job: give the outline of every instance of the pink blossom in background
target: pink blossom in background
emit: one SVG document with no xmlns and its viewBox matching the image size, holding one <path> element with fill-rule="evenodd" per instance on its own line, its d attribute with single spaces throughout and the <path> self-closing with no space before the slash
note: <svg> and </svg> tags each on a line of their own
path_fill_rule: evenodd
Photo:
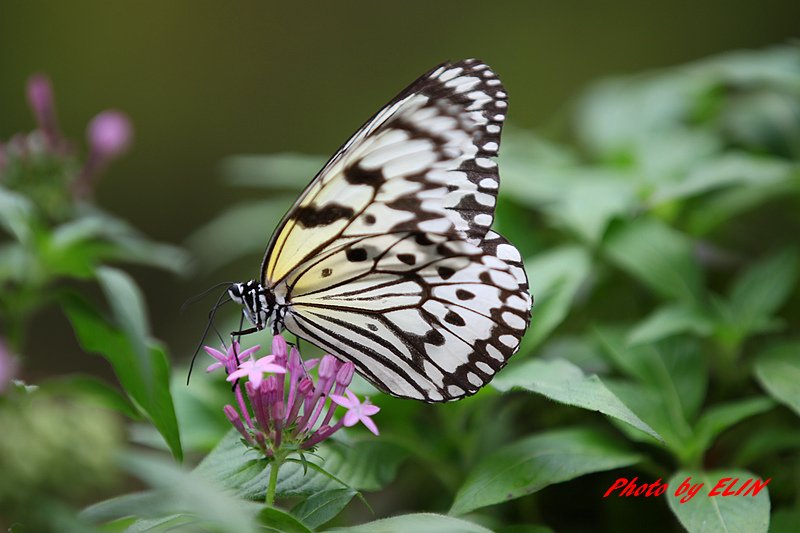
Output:
<svg viewBox="0 0 800 533">
<path fill-rule="evenodd" d="M 43 132 L 45 137 L 51 148 L 55 147 L 61 143 L 61 137 L 58 125 L 54 100 L 54 94 L 51 81 L 45 74 L 35 74 L 28 79 L 27 86 L 27 99 L 38 125 L 39 129 Z"/>
<path fill-rule="evenodd" d="M 8 386 L 16 375 L 17 367 L 17 363 L 14 355 L 13 355 L 2 337 L 0 337 L 0 394 L 4 393 Z"/>
<path fill-rule="evenodd" d="M 90 148 L 90 154 L 104 162 L 109 161 L 125 153 L 131 145 L 133 137 L 133 129 L 130 119 L 124 113 L 114 110 L 109 110 L 100 113 L 89 122 L 87 129 L 87 137 Z"/>
</svg>

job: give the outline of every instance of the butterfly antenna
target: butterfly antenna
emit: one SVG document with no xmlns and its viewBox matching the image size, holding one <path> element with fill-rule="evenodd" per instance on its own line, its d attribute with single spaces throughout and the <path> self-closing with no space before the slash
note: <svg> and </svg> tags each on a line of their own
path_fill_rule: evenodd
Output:
<svg viewBox="0 0 800 533">
<path fill-rule="evenodd" d="M 223 297 L 227 296 L 227 291 L 224 291 L 218 298 L 214 306 L 209 313 L 209 319 L 199 342 L 194 352 L 190 363 L 190 367 L 187 376 L 187 385 L 189 384 L 193 368 L 194 363 L 199 352 L 208 333 L 213 326 L 215 316 L 218 309 L 232 300 L 229 298 L 223 301 Z M 218 287 L 222 284 L 219 284 L 214 287 Z"/>
<path fill-rule="evenodd" d="M 233 284 L 233 282 L 220 282 L 205 290 L 200 293 L 193 296 L 189 298 L 181 305 L 180 309 L 180 313 L 183 314 L 189 306 L 193 304 L 207 296 L 208 294 L 222 286 L 229 286 Z M 219 304 L 219 299 L 217 303 Z"/>
<path fill-rule="evenodd" d="M 235 360 L 236 358 L 237 367 L 241 364 L 238 355 L 238 348 L 237 348 L 240 344 L 241 335 L 237 335 L 235 340 L 232 335 L 231 339 Z M 243 314 L 240 318 L 240 322 L 238 331 L 242 330 L 244 324 L 243 322 L 244 318 Z M 237 378 L 232 384 L 232 390 L 235 391 L 238 385 L 239 381 Z M 220 334 L 217 332 L 218 336 Z"/>
<path fill-rule="evenodd" d="M 212 328 L 220 343 L 227 351 L 228 348 L 226 342 L 218 329 L 214 324 Z"/>
</svg>

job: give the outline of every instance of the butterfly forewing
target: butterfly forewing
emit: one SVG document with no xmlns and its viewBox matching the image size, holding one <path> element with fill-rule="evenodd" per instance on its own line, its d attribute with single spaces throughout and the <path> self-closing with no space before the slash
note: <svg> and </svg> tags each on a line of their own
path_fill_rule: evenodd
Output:
<svg viewBox="0 0 800 533">
<path fill-rule="evenodd" d="M 447 401 L 471 394 L 487 383 L 517 349 L 529 322 L 531 300 L 519 252 L 491 228 L 499 180 L 495 161 L 507 105 L 505 89 L 492 71 L 478 60 L 466 60 L 439 66 L 417 80 L 365 124 L 327 163 L 285 216 L 268 247 L 262 267 L 262 285 L 287 306 L 282 323 L 291 332 L 314 343 L 342 359 L 353 361 L 360 373 L 380 389 L 397 396 L 428 401 Z"/>
<path fill-rule="evenodd" d="M 262 267 L 262 281 L 267 287 L 277 283 L 298 265 L 310 259 L 325 248 L 341 244 L 351 237 L 409 231 L 462 234 L 467 240 L 478 242 L 491 227 L 499 181 L 496 164 L 492 158 L 497 154 L 508 98 L 500 81 L 486 65 L 474 59 L 440 66 L 417 80 L 363 126 L 322 169 L 284 219 L 272 239 Z"/>
</svg>

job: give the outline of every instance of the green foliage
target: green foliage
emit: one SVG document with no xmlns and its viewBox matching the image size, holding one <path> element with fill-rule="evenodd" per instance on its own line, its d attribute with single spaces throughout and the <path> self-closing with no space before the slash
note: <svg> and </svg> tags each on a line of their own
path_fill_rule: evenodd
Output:
<svg viewBox="0 0 800 533">
<path fill-rule="evenodd" d="M 667 498 L 670 507 L 682 525 L 689 531 L 720 531 L 748 533 L 767 533 L 769 524 L 770 500 L 768 491 L 764 488 L 755 496 L 738 497 L 709 496 L 719 481 L 726 479 L 740 481 L 735 490 L 740 489 L 746 480 L 757 478 L 751 472 L 731 469 L 700 472 L 682 470 L 675 472 L 668 482 L 669 486 L 678 488 L 686 478 L 691 478 L 691 484 L 704 484 L 693 498 L 681 504 L 679 498 Z"/>
<path fill-rule="evenodd" d="M 165 350 L 150 337 L 145 302 L 131 278 L 106 264 L 121 259 L 174 270 L 184 263 L 179 250 L 150 242 L 108 214 L 84 205 L 47 215 L 23 189 L 0 188 L 0 275 L 3 319 L 10 319 L 8 337 L 19 352 L 31 313 L 54 298 L 66 312 L 82 348 L 109 360 L 125 392 L 116 395 L 102 384 L 78 380 L 60 386 L 150 424 L 135 426 L 135 441 L 181 455 L 180 434 L 191 457 L 207 453 L 195 467 L 179 467 L 159 455 L 127 455 L 122 465 L 149 488 L 90 506 L 79 519 L 113 529 L 164 531 L 179 527 L 223 531 L 484 531 L 587 530 L 601 524 L 611 530 L 627 530 L 657 520 L 693 532 L 790 530 L 800 512 L 796 474 L 800 468 L 800 316 L 798 278 L 800 262 L 800 49 L 786 47 L 723 56 L 644 75 L 600 81 L 587 89 L 575 103 L 568 129 L 545 139 L 532 132 L 506 129 L 500 164 L 503 181 L 495 226 L 523 251 L 535 301 L 531 327 L 513 361 L 481 393 L 457 403 L 431 406 L 373 394 L 381 437 L 366 439 L 354 430 L 277 469 L 277 506 L 262 505 L 273 463 L 245 448 L 220 412 L 223 404 L 232 402 L 229 388 L 198 379 L 188 388 L 171 383 Z M 256 266 L 270 231 L 322 163 L 320 156 L 282 155 L 232 157 L 221 165 L 231 185 L 258 189 L 263 199 L 229 208 L 186 240 L 207 273 L 242 263 L 243 278 Z M 625 498 L 623 514 L 602 498 L 610 476 L 667 481 L 669 489 L 657 501 Z M 723 477 L 773 479 L 757 496 L 710 497 L 707 492 Z M 83 296 L 52 288 L 72 279 L 96 281 L 108 301 L 110 320 Z M 684 504 L 674 492 L 688 476 L 704 488 Z M 578 517 L 567 494 L 594 499 Z"/>
<path fill-rule="evenodd" d="M 561 403 L 600 412 L 624 422 L 650 435 L 658 440 L 662 440 L 658 434 L 640 419 L 606 387 L 597 375 L 586 376 L 581 369 L 565 360 L 556 360 L 550 361 L 535 359 L 512 365 L 493 380 L 492 386 L 502 392 L 517 388 L 529 390 Z"/>
<path fill-rule="evenodd" d="M 89 129 L 90 151 L 82 168 L 75 144 L 63 138 L 56 125 L 49 81 L 40 75 L 29 80 L 29 96 L 35 88 L 39 97 L 30 99 L 39 128 L 30 134 L 17 134 L 9 143 L 0 143 L 0 375 L 0 447 L 3 451 L 0 524 L 9 528 L 15 519 L 37 531 L 63 530 L 86 531 L 91 527 L 77 517 L 68 505 L 100 488 L 107 489 L 120 477 L 116 457 L 125 444 L 117 413 L 134 420 L 147 419 L 160 431 L 176 459 L 182 459 L 179 431 L 168 386 L 170 369 L 165 349 L 150 337 L 144 297 L 133 279 L 110 264 L 125 262 L 161 268 L 176 273 L 186 271 L 187 253 L 174 246 L 153 242 L 125 222 L 101 210 L 89 200 L 93 183 L 111 160 L 123 152 L 130 138 L 130 126 L 122 115 L 111 113 L 117 129 L 115 146 L 105 143 L 103 152 L 95 130 Z M 79 342 L 62 347 L 55 357 L 67 358 L 81 349 L 101 354 L 110 362 L 124 391 L 99 379 L 79 375 L 46 379 L 31 387 L 18 380 L 10 387 L 8 382 L 17 375 L 42 374 L 42 369 L 28 369 L 30 336 L 48 336 L 50 324 L 41 324 L 38 314 L 47 307 L 64 310 Z M 99 285 L 113 317 L 107 320 L 92 299 L 97 292 L 90 284 Z"/>
<path fill-rule="evenodd" d="M 496 226 L 530 258 L 525 263 L 534 296 L 533 321 L 519 354 L 485 391 L 456 405 L 425 407 L 378 397 L 383 432 L 409 444 L 403 457 L 423 470 L 415 476 L 431 480 L 437 488 L 414 488 L 395 508 L 466 513 L 496 530 L 542 522 L 541 498 L 550 484 L 568 482 L 594 494 L 600 491 L 590 473 L 627 466 L 641 478 L 670 479 L 663 510 L 690 531 L 767 529 L 771 499 L 777 503 L 775 515 L 785 522 L 796 510 L 797 488 L 789 473 L 800 468 L 799 400 L 798 285 L 800 166 L 800 50 L 790 47 L 730 54 L 655 73 L 602 81 L 589 88 L 577 101 L 569 132 L 578 142 L 571 146 L 511 128 L 505 132 L 500 166 L 503 177 Z M 233 158 L 224 164 L 233 185 L 265 188 L 272 203 L 233 208 L 188 239 L 191 246 L 228 231 L 243 219 L 276 219 L 275 206 L 288 204 L 322 158 L 285 155 Z M 689 471 L 710 485 L 727 475 L 777 477 L 757 498 L 700 496 L 684 505 L 673 494 Z M 348 489 L 328 484 L 307 499 L 328 510 L 347 503 Z M 629 500 L 624 520 L 615 516 L 612 529 L 624 529 L 650 519 L 640 502 Z M 263 234 L 236 243 L 231 259 L 259 255 L 266 240 Z M 566 503 L 547 513 L 555 526 L 576 527 Z M 593 411 L 605 414 L 610 422 L 603 431 Z M 280 474 L 285 488 L 292 471 Z M 594 522 L 588 518 L 578 527 L 588 529 Z M 218 256 L 209 264 L 223 266 Z"/>
<path fill-rule="evenodd" d="M 122 386 L 140 412 L 148 418 L 161 433 L 176 458 L 183 458 L 178 427 L 171 396 L 169 390 L 169 367 L 164 349 L 156 343 L 147 340 L 147 336 L 132 338 L 132 334 L 124 331 L 124 326 L 119 329 L 113 327 L 84 301 L 78 298 L 69 298 L 64 296 L 64 309 L 84 350 L 90 353 L 98 353 L 104 356 L 112 365 Z M 129 318 L 131 322 L 138 322 L 141 327 L 141 316 L 136 319 Z M 144 353 L 139 353 L 137 349 L 141 343 Z M 129 311 L 137 308 L 133 306 Z"/>
<path fill-rule="evenodd" d="M 632 465 L 639 461 L 640 457 L 626 449 L 616 441 L 590 429 L 569 429 L 536 434 L 502 448 L 482 459 L 473 469 L 456 495 L 450 514 L 460 515 L 478 508 L 517 498 L 540 490 L 552 484 L 576 478 L 585 474 Z"/>
</svg>

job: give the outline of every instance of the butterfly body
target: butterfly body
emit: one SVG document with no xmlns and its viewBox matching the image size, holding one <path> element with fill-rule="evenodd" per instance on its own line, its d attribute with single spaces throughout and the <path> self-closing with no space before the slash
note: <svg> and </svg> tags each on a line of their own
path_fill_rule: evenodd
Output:
<svg viewBox="0 0 800 533">
<path fill-rule="evenodd" d="M 416 81 L 366 123 L 326 164 L 285 216 L 268 245 L 259 279 L 229 287 L 230 298 L 243 306 L 245 317 L 258 329 L 269 327 L 276 333 L 287 330 L 356 365 L 358 371 L 381 390 L 400 397 L 429 401 L 449 401 L 471 394 L 487 383 L 517 349 L 530 320 L 531 299 L 519 252 L 491 228 L 499 180 L 495 161 L 508 99 L 500 81 L 486 65 L 474 59 L 440 65 Z"/>
</svg>

